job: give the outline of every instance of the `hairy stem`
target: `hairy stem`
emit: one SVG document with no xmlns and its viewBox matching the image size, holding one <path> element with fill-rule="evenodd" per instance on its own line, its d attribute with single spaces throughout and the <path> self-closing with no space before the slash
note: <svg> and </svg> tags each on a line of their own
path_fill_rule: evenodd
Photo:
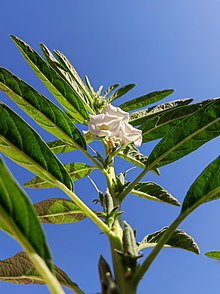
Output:
<svg viewBox="0 0 220 294">
<path fill-rule="evenodd" d="M 129 185 L 128 186 L 119 196 L 120 201 L 122 202 L 124 199 L 130 192 L 135 186 L 144 176 L 150 169 L 148 165 L 147 167 L 145 167 L 143 171 L 139 174 L 133 182 Z"/>
<path fill-rule="evenodd" d="M 56 185 L 59 188 L 73 200 L 82 210 L 100 229 L 100 230 L 108 236 L 111 236 L 112 234 L 108 226 L 92 211 L 77 195 L 66 187 L 65 185 L 60 182 L 57 182 Z"/>
</svg>

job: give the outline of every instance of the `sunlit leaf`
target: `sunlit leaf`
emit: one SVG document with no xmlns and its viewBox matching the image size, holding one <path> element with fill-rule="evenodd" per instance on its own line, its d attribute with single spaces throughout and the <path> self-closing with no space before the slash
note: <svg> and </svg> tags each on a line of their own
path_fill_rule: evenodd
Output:
<svg viewBox="0 0 220 294">
<path fill-rule="evenodd" d="M 45 283 L 44 282 L 25 252 L 19 252 L 15 256 L 0 261 L 0 280 L 3 281 L 12 283 L 17 284 L 36 284 L 40 285 Z M 60 284 L 74 291 L 77 290 L 79 291 L 75 293 L 83 293 L 74 282 L 72 282 L 70 278 L 58 267 L 54 266 L 54 271 L 57 278 Z"/>
<path fill-rule="evenodd" d="M 194 113 L 201 108 L 206 105 L 210 103 L 211 100 L 207 100 L 196 104 L 182 106 L 177 108 L 169 109 L 166 111 L 152 115 L 148 118 L 146 118 L 145 123 L 144 123 L 139 127 L 142 131 L 142 134 L 143 142 L 147 142 L 162 138 L 167 135 L 168 132 L 178 124 L 185 118 L 190 115 Z"/>
<path fill-rule="evenodd" d="M 0 159 L 0 218 L 3 223 L 7 227 L 6 234 L 9 230 L 12 236 L 20 243 L 22 247 L 27 245 L 32 248 L 33 252 L 39 255 L 46 263 L 49 268 L 52 269 L 51 258 L 49 250 L 46 243 L 44 234 L 40 225 L 40 223 L 30 202 L 27 195 L 25 193 L 12 177 L 9 172 L 6 168 L 1 158 Z M 0 228 L 4 230 L 4 226 Z"/>
<path fill-rule="evenodd" d="M 61 78 L 53 68 L 49 67 L 47 63 L 28 45 L 20 39 L 14 36 L 11 36 L 16 45 L 21 53 L 25 59 L 29 64 L 35 73 L 48 89 L 54 96 L 58 101 L 71 115 L 75 119 L 80 123 L 85 123 L 85 120 L 88 119 L 88 115 L 82 102 L 78 98 L 76 94 L 75 94 L 73 90 L 65 80 Z"/>
<path fill-rule="evenodd" d="M 4 153 L 8 157 L 20 165 L 37 175 L 54 184 L 58 181 L 66 185 L 71 191 L 73 187 L 72 181 L 67 171 L 62 164 L 48 147 L 38 134 L 15 113 L 9 108 L 5 104 L 0 103 L 0 152 Z"/>
<path fill-rule="evenodd" d="M 75 203 L 71 201 L 66 199 L 56 198 L 51 198 L 34 204 L 34 206 L 41 222 L 47 224 L 59 224 L 72 223 L 77 222 L 83 220 L 86 216 L 83 212 Z"/>
<path fill-rule="evenodd" d="M 76 150 L 76 148 L 67 144 L 64 142 L 60 140 L 52 140 L 54 141 L 47 142 L 48 147 L 52 150 L 51 151 L 56 154 L 59 153 L 72 152 L 70 151 Z"/>
<path fill-rule="evenodd" d="M 164 246 L 165 247 L 179 248 L 182 249 L 190 251 L 194 253 L 199 254 L 199 249 L 193 238 L 181 230 L 175 230 Z M 138 250 L 140 251 L 146 248 L 148 248 L 156 246 L 167 230 L 168 228 L 166 227 L 152 234 L 147 235 L 139 244 Z"/>
<path fill-rule="evenodd" d="M 14 102 L 32 118 L 43 128 L 55 136 L 66 142 L 70 144 L 75 144 L 79 145 L 84 148 L 86 148 L 85 140 L 66 114 L 62 111 L 54 104 L 27 84 L 15 76 L 4 68 L 0 68 L 0 89 L 6 93 Z"/>
<path fill-rule="evenodd" d="M 92 105 L 90 99 L 89 93 L 83 82 L 79 76 L 75 69 L 68 60 L 61 52 L 57 51 L 54 52 L 56 57 L 57 58 L 54 57 L 52 53 L 44 44 L 40 44 L 41 49 L 44 56 L 47 62 L 64 80 L 72 87 L 75 94 L 79 99 L 83 102 L 84 106 L 89 112 L 94 113 L 92 109 Z"/>
<path fill-rule="evenodd" d="M 211 163 L 210 163 L 198 177 L 192 185 L 188 191 L 183 203 L 181 213 L 185 212 L 185 211 L 194 209 L 200 205 L 208 201 L 214 200 L 220 198 L 220 156 L 219 156 Z"/>
<path fill-rule="evenodd" d="M 86 176 L 96 168 L 97 167 L 91 166 L 90 166 L 84 163 L 77 162 L 75 163 L 65 164 L 64 166 L 69 173 L 72 180 L 72 181 L 76 181 Z M 55 187 L 55 185 L 37 176 L 32 179 L 24 184 L 23 186 L 26 188 L 50 188 Z"/>
<path fill-rule="evenodd" d="M 139 167 L 144 168 L 146 167 L 147 160 L 148 158 L 144 155 L 133 145 L 127 145 L 122 151 L 118 153 L 118 156 L 129 162 L 130 162 L 135 165 Z M 152 171 L 159 175 L 159 170 L 157 169 L 153 169 Z"/>
<path fill-rule="evenodd" d="M 220 259 L 220 251 L 208 251 L 210 252 L 206 252 L 205 255 L 210 258 L 215 259 L 219 261 Z"/>
<path fill-rule="evenodd" d="M 122 87 L 116 91 L 110 96 L 108 97 L 107 102 L 110 103 L 116 99 L 124 95 L 133 88 L 135 87 L 135 84 L 129 84 L 127 85 Z"/>
<path fill-rule="evenodd" d="M 145 123 L 147 119 L 154 117 L 159 114 L 161 114 L 169 110 L 182 106 L 187 105 L 193 101 L 193 99 L 187 98 L 189 99 L 184 99 L 167 102 L 159 105 L 142 110 L 137 111 L 130 114 L 130 119 L 129 123 L 135 126 Z"/>
<path fill-rule="evenodd" d="M 174 90 L 172 89 L 168 89 L 170 90 L 165 90 L 152 92 L 145 95 L 126 102 L 120 105 L 119 107 L 125 111 L 129 111 L 141 108 L 146 106 L 147 105 L 152 104 L 158 101 L 163 99 L 173 93 Z"/>
<path fill-rule="evenodd" d="M 105 97 L 111 92 L 119 86 L 119 84 L 115 84 L 110 86 L 109 86 L 105 92 L 104 91 L 103 97 Z"/>
<path fill-rule="evenodd" d="M 156 146 L 153 150 L 148 159 L 148 164 L 150 168 L 155 167 L 159 167 L 170 163 L 177 160 L 194 151 L 202 145 L 216 137 L 220 134 L 220 99 L 214 99 L 194 113 L 182 121 L 165 136 Z"/>
<path fill-rule="evenodd" d="M 167 191 L 165 190 L 160 186 L 159 185 L 152 182 L 143 182 L 135 185 L 134 189 L 131 190 L 131 193 L 142 198 L 146 199 L 151 200 L 168 203 L 169 204 L 174 204 L 172 205 L 180 206 L 179 201 L 175 198 Z"/>
</svg>

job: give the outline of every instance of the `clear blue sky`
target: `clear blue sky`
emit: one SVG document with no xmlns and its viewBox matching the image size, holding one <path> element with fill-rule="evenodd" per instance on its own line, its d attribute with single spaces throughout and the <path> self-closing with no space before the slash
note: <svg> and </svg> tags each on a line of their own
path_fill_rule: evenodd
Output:
<svg viewBox="0 0 220 294">
<path fill-rule="evenodd" d="M 0 65 L 7 68 L 47 96 L 51 97 L 26 64 L 10 39 L 9 34 L 17 35 L 39 51 L 39 42 L 45 43 L 51 50 L 57 49 L 66 54 L 82 76 L 87 74 L 96 89 L 100 85 L 135 83 L 137 87 L 122 99 L 119 103 L 155 90 L 174 88 L 176 92 L 167 100 L 191 97 L 198 101 L 220 95 L 220 1 L 186 0 L 182 1 L 170 0 L 139 1 L 123 0 L 100 1 L 96 0 L 73 0 L 60 1 L 56 0 L 20 1 L 1 1 L 0 36 Z M 195 238 L 201 250 L 201 255 L 197 256 L 189 252 L 172 249 L 164 249 L 139 286 L 138 294 L 152 293 L 150 294 L 219 293 L 220 264 L 205 257 L 203 253 L 210 250 L 220 250 L 219 224 L 220 220 L 220 201 L 213 201 L 194 212 L 180 227 Z M 107 243 L 104 237 L 88 219 L 80 223 L 72 225 L 50 225 L 44 226 L 48 242 L 52 251 L 55 264 L 61 268 L 89 294 L 99 292 L 97 264 L 100 253 L 110 260 Z M 171 165 L 161 168 L 161 176 L 150 175 L 144 180 L 153 180 L 160 184 L 182 202 L 189 187 L 202 170 L 219 154 L 219 140 L 214 140 L 194 153 Z M 129 196 L 126 200 L 123 209 L 125 218 L 137 231 L 138 240 L 142 239 L 146 234 L 156 231 L 169 224 L 179 212 L 178 208 Z M 47 287 L 39 286 L 17 286 L 1 282 L 0 293 L 6 294 L 23 293 L 48 293 Z M 0 260 L 9 257 L 20 251 L 19 245 L 0 231 Z M 76 192 L 92 207 L 92 200 L 96 197 L 95 192 L 88 180 L 76 182 Z M 55 189 L 49 190 L 27 190 L 33 202 L 52 197 L 64 197 L 62 193 Z M 1 92 L 0 99 L 10 106 L 35 127 L 47 142 L 53 138 L 38 127 Z M 31 174 L 7 159 L 5 160 L 20 184 L 31 178 Z M 80 160 L 77 153 L 59 156 L 65 162 Z M 141 148 L 143 153 L 148 154 L 153 146 L 144 144 Z M 130 165 L 120 162 L 121 171 Z M 97 180 L 97 173 L 92 177 Z M 99 185 L 104 189 L 104 183 Z M 66 289 L 66 293 L 72 293 Z"/>
</svg>

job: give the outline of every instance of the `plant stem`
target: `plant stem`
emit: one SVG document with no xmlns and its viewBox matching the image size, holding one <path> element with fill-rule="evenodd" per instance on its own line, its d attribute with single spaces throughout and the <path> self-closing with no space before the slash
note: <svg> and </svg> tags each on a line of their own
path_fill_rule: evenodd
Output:
<svg viewBox="0 0 220 294">
<path fill-rule="evenodd" d="M 139 174 L 133 182 L 129 185 L 128 186 L 119 196 L 120 201 L 121 203 L 124 199 L 135 186 L 143 177 L 150 169 L 148 165 L 147 167 L 145 167 L 143 171 Z"/>
<path fill-rule="evenodd" d="M 166 231 L 160 240 L 152 251 L 148 256 L 143 263 L 136 272 L 132 280 L 135 286 L 137 286 L 139 281 L 141 280 L 145 273 L 149 268 L 152 263 L 157 256 L 160 251 L 169 239 L 175 230 L 182 221 L 191 213 L 198 207 L 202 204 L 206 202 L 213 197 L 218 193 L 220 189 L 218 188 L 217 188 L 195 203 L 190 207 L 184 211 L 177 217 Z"/>
<path fill-rule="evenodd" d="M 112 236 L 112 233 L 107 225 L 91 210 L 76 194 L 70 190 L 63 184 L 62 183 L 57 181 L 56 186 L 59 188 L 73 200 L 82 210 L 100 229 L 100 230 L 108 236 Z"/>
</svg>

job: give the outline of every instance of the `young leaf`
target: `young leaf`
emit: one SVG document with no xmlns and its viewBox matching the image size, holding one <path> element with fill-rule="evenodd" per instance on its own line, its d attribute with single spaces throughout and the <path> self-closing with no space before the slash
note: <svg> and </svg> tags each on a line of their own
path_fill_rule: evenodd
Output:
<svg viewBox="0 0 220 294">
<path fill-rule="evenodd" d="M 86 101 L 90 102 L 91 103 L 91 98 L 88 90 L 84 83 L 73 66 L 70 62 L 65 55 L 57 50 L 55 50 L 54 53 L 59 63 L 64 69 L 65 71 L 71 75 L 73 79 L 76 83 L 84 95 L 87 99 Z M 91 108 L 93 106 L 90 104 Z"/>
<path fill-rule="evenodd" d="M 69 117 L 54 104 L 27 84 L 15 76 L 7 70 L 3 68 L 0 68 L 0 89 L 7 95 L 23 110 L 32 118 L 43 128 L 55 136 L 66 142 L 70 144 L 77 144 L 86 150 L 86 144 L 84 139 L 80 133 L 71 121 Z"/>
<path fill-rule="evenodd" d="M 165 190 L 160 186 L 159 185 L 152 182 L 143 182 L 135 185 L 134 189 L 131 190 L 131 193 L 142 198 L 156 201 L 163 202 L 174 205 L 179 206 L 180 206 L 179 201 L 175 198 L 167 191 Z"/>
<path fill-rule="evenodd" d="M 159 167 L 177 160 L 192 152 L 210 140 L 216 137 L 220 134 L 220 98 L 212 100 L 200 109 L 182 121 L 165 136 L 156 146 L 153 150 L 148 159 L 148 164 L 150 168 L 155 167 Z"/>
<path fill-rule="evenodd" d="M 87 89 L 74 68 L 63 54 L 57 51 L 56 55 L 57 59 L 55 59 L 53 55 L 50 51 L 44 44 L 40 44 L 41 49 L 46 61 L 73 89 L 73 90 L 78 97 L 83 103 L 85 108 L 90 112 L 93 114 L 95 114 L 92 108 L 92 105 L 90 99 L 89 93 Z"/>
<path fill-rule="evenodd" d="M 16 284 L 37 284 L 39 285 L 44 284 L 44 281 L 39 274 L 33 264 L 30 260 L 25 252 L 19 252 L 15 256 L 0 261 L 0 280 L 3 281 Z M 57 278 L 60 284 L 74 291 L 74 292 L 83 294 L 83 292 L 79 289 L 78 285 L 71 281 L 71 279 L 58 267 L 54 266 L 54 271 Z"/>
<path fill-rule="evenodd" d="M 148 158 L 144 155 L 140 153 L 138 149 L 135 146 L 131 145 L 127 145 L 122 151 L 118 153 L 118 156 L 129 162 L 130 162 L 135 165 L 139 167 L 144 168 L 146 167 L 147 160 Z M 158 175 L 160 174 L 158 169 L 153 169 L 152 171 L 156 173 Z"/>
<path fill-rule="evenodd" d="M 158 101 L 163 99 L 173 93 L 175 91 L 172 89 L 168 89 L 170 90 L 165 90 L 152 92 L 140 97 L 128 101 L 124 103 L 119 106 L 122 110 L 127 111 L 133 110 L 144 107 L 147 105 L 152 104 Z"/>
<path fill-rule="evenodd" d="M 72 201 L 66 199 L 56 198 L 50 198 L 50 199 L 39 202 L 33 205 L 36 210 L 36 212 L 40 219 L 41 223 L 48 224 L 59 224 L 72 223 L 77 222 L 83 220 L 86 216 L 80 208 Z"/>
<path fill-rule="evenodd" d="M 88 164 L 82 163 L 76 163 L 65 164 L 64 166 L 69 173 L 72 180 L 72 181 L 76 181 L 86 176 L 96 168 L 97 167 L 86 165 Z M 26 188 L 51 188 L 56 186 L 50 182 L 47 181 L 37 176 L 32 179 L 24 184 L 23 186 Z"/>
<path fill-rule="evenodd" d="M 185 118 L 190 115 L 194 113 L 202 107 L 210 103 L 211 100 L 207 100 L 196 104 L 183 106 L 176 108 L 170 109 L 166 111 L 152 115 L 148 118 L 146 118 L 145 123 L 144 123 L 139 127 L 142 131 L 142 134 L 143 142 L 147 142 L 161 138 L 167 135 L 167 133 Z"/>
<path fill-rule="evenodd" d="M 193 238 L 181 230 L 175 230 L 164 246 L 165 247 L 179 248 L 182 249 L 190 251 L 196 254 L 199 254 L 199 249 Z M 165 233 L 168 228 L 164 226 L 161 230 L 149 235 L 145 236 L 143 240 L 139 243 L 138 250 L 140 251 L 146 248 L 153 247 L 157 245 L 157 244 Z"/>
<path fill-rule="evenodd" d="M 200 205 L 208 201 L 214 200 L 220 198 L 220 156 L 219 156 L 211 163 L 210 163 L 198 177 L 192 185 L 188 191 L 183 203 L 181 213 L 182 213 L 188 210 L 192 210 L 199 206 Z"/>
<path fill-rule="evenodd" d="M 124 95 L 129 91 L 135 87 L 135 84 L 129 84 L 127 85 L 122 87 L 116 91 L 110 96 L 108 97 L 107 102 L 110 103 L 116 99 Z"/>
<path fill-rule="evenodd" d="M 137 111 L 130 114 L 130 118 L 129 123 L 133 125 L 134 126 L 140 125 L 145 123 L 147 119 L 152 118 L 152 117 L 165 112 L 166 111 L 182 106 L 190 104 L 193 100 L 194 99 L 186 98 L 188 99 L 184 99 L 172 101 L 165 103 L 149 108 L 142 110 Z"/>
<path fill-rule="evenodd" d="M 215 259 L 219 261 L 220 259 L 220 251 L 208 251 L 210 252 L 206 252 L 205 254 L 207 257 Z"/>
<path fill-rule="evenodd" d="M 23 56 L 35 73 L 48 89 L 54 96 L 58 101 L 71 115 L 75 119 L 80 123 L 84 123 L 88 119 L 88 115 L 83 104 L 79 99 L 67 82 L 59 76 L 55 70 L 47 65 L 47 64 L 32 48 L 20 39 L 14 36 L 10 36 Z"/>
<path fill-rule="evenodd" d="M 110 86 L 109 86 L 105 92 L 104 91 L 103 97 L 105 97 L 111 92 L 119 86 L 119 84 L 115 84 Z"/>
<path fill-rule="evenodd" d="M 62 164 L 48 147 L 38 134 L 15 113 L 9 108 L 5 104 L 0 103 L 0 116 L 1 120 L 0 127 L 0 152 L 4 153 L 8 157 L 20 165 L 37 175 L 54 184 L 58 181 L 64 184 L 72 191 L 73 185 L 71 179 L 67 171 Z"/>
<path fill-rule="evenodd" d="M 0 159 L 0 216 L 1 222 L 7 226 L 6 234 L 10 230 L 11 235 L 18 241 L 25 250 L 24 245 L 29 247 L 31 252 L 39 255 L 46 263 L 49 269 L 53 269 L 51 262 L 51 258 L 49 250 L 47 246 L 44 234 L 40 225 L 40 223 L 30 202 L 27 196 L 24 192 L 18 185 L 12 177 L 9 172 L 6 168 L 1 158 Z M 4 230 L 4 226 L 0 228 Z"/>
</svg>

